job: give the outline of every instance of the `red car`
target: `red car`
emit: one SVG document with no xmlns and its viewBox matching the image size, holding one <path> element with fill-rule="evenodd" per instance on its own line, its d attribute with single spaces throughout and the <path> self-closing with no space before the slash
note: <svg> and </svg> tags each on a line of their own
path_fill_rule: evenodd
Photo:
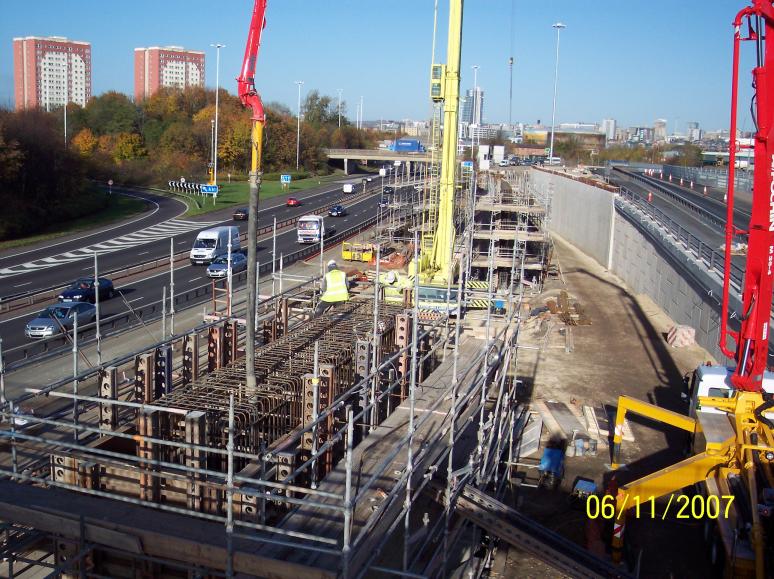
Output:
<svg viewBox="0 0 774 579">
<path fill-rule="evenodd" d="M 286 202 L 286 206 L 291 207 L 296 207 L 301 205 L 300 201 L 297 199 L 293 197 L 289 197 Z"/>
</svg>

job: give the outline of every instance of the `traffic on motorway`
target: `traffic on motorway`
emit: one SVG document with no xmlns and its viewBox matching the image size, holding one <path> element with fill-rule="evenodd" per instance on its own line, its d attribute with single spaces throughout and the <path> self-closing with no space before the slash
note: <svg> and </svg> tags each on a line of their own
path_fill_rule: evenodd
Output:
<svg viewBox="0 0 774 579">
<path fill-rule="evenodd" d="M 93 277 L 82 277 L 68 285 L 56 298 L 60 305 L 45 307 L 37 312 L 6 316 L 0 320 L 0 333 L 3 337 L 4 350 L 20 347 L 28 340 L 63 340 L 72 334 L 73 318 L 78 315 L 79 335 L 93 336 L 96 310 L 92 302 L 99 302 L 101 328 L 118 316 L 129 316 L 162 299 L 160 285 L 167 283 L 163 276 L 169 276 L 169 267 L 117 286 L 107 277 L 99 277 L 99 300 L 95 299 Z M 377 197 L 370 196 L 346 206 L 340 203 L 331 206 L 331 190 L 306 196 L 302 207 L 289 208 L 278 205 L 261 210 L 259 216 L 259 225 L 271 225 L 273 218 L 286 219 L 288 211 L 295 217 L 317 210 L 344 210 L 336 219 L 345 223 L 345 228 L 353 226 L 372 217 L 376 207 Z M 228 275 L 228 255 L 218 255 L 203 267 L 186 263 L 174 267 L 176 302 L 185 294 Z M 242 273 L 247 268 L 246 248 L 232 247 L 232 273 L 235 277 L 235 288 L 244 283 Z M 299 247 L 295 230 L 282 230 L 277 232 L 277 253 L 288 255 Z M 137 259 L 136 249 L 111 253 L 100 257 L 100 271 L 111 270 L 104 262 L 122 258 L 125 268 L 130 268 Z M 169 251 L 169 239 L 150 244 L 160 252 Z M 231 219 L 218 227 L 240 231 L 232 214 Z M 190 250 L 201 232 L 187 236 Z M 71 307 L 79 303 L 92 308 L 84 311 Z M 259 244 L 259 255 L 271 249 L 265 244 Z M 84 273 L 94 267 L 90 261 L 84 261 Z M 210 298 L 202 290 L 198 303 Z M 176 238 L 175 251 L 181 245 Z M 59 268 L 52 268 L 51 273 L 57 273 Z M 263 257 L 262 262 L 271 261 Z M 110 300 L 114 295 L 119 298 Z"/>
</svg>

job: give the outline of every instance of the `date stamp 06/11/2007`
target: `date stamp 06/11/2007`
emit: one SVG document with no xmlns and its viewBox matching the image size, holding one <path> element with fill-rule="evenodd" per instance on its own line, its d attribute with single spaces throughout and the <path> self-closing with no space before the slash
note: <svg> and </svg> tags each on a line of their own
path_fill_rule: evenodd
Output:
<svg viewBox="0 0 774 579">
<path fill-rule="evenodd" d="M 615 497 L 608 495 L 601 497 L 597 495 L 589 495 L 586 501 L 586 514 L 591 519 L 620 519 L 623 515 L 630 516 L 665 520 L 671 513 L 678 519 L 728 518 L 730 509 L 734 501 L 735 495 L 711 495 L 707 496 L 697 495 L 690 496 L 671 494 L 665 506 L 661 511 L 661 504 L 657 506 L 655 497 L 651 496 L 645 502 L 638 495 L 630 498 L 627 494 L 619 506 Z"/>
</svg>

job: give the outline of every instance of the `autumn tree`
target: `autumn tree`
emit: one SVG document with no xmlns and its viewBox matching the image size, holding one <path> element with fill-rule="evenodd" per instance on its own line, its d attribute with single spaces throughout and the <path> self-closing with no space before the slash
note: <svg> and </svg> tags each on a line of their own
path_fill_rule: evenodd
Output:
<svg viewBox="0 0 774 579">
<path fill-rule="evenodd" d="M 72 144 L 75 149 L 79 151 L 81 155 L 88 157 L 92 155 L 97 149 L 99 143 L 98 139 L 89 128 L 82 128 L 72 139 Z"/>
<path fill-rule="evenodd" d="M 123 161 L 136 159 L 146 155 L 146 151 L 142 144 L 142 140 L 139 134 L 133 133 L 120 133 L 116 138 L 112 153 L 113 159 L 119 164 Z"/>
</svg>

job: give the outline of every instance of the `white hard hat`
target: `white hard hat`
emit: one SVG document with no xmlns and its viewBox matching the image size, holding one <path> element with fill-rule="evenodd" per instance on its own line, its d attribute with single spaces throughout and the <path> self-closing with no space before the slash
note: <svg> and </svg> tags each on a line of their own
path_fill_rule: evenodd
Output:
<svg viewBox="0 0 774 579">
<path fill-rule="evenodd" d="M 393 284 L 396 280 L 396 275 L 394 271 L 389 271 L 386 275 L 385 279 L 386 283 Z"/>
<path fill-rule="evenodd" d="M 327 267 L 330 268 L 335 268 L 337 265 L 336 261 L 333 259 L 332 259 L 327 262 Z"/>
</svg>

